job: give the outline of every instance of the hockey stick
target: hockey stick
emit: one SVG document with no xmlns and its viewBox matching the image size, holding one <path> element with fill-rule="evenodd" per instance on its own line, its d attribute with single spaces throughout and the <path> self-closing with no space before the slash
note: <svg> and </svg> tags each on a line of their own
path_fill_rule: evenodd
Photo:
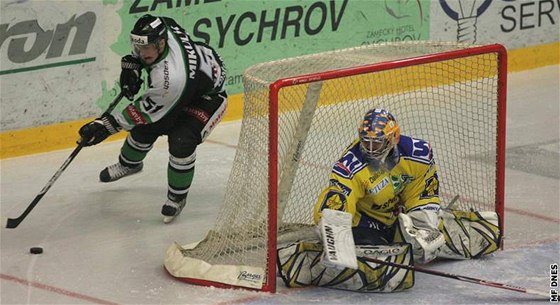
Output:
<svg viewBox="0 0 560 305">
<path fill-rule="evenodd" d="M 48 182 L 23 213 L 19 217 L 15 218 L 8 218 L 6 228 L 11 229 L 16 228 L 26 217 L 33 209 L 51 187 L 54 183 L 73 160 L 85 145 L 81 140 L 78 145 L 72 152 L 55 174 L 51 178 Z M 122 91 L 111 103 L 105 112 L 105 113 L 109 113 L 113 110 L 123 97 Z"/>
<path fill-rule="evenodd" d="M 457 195 L 450 201 L 450 202 L 445 209 L 446 210 L 452 210 L 455 204 L 459 198 L 461 196 Z"/>
<path fill-rule="evenodd" d="M 376 263 L 409 270 L 448 278 L 455 279 L 460 281 L 492 287 L 504 289 L 543 297 L 550 298 L 549 294 L 544 292 L 532 289 L 516 286 L 500 283 L 464 276 L 423 268 L 422 267 L 400 264 L 386 261 L 368 257 L 361 257 L 364 259 Z"/>
<path fill-rule="evenodd" d="M 299 117 L 294 136 L 289 147 L 285 164 L 281 170 L 282 175 L 278 187 L 278 208 L 277 210 L 278 224 L 282 224 L 282 218 L 288 201 L 299 164 L 299 163 L 313 119 L 317 106 L 322 88 L 323 82 L 314 82 L 308 86 L 301 113 Z"/>
</svg>

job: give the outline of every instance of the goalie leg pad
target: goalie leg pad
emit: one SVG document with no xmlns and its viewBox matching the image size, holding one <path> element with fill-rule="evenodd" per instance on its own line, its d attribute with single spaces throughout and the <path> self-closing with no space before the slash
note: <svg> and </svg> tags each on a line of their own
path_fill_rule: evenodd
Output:
<svg viewBox="0 0 560 305">
<path fill-rule="evenodd" d="M 327 267 L 321 261 L 323 246 L 319 243 L 300 242 L 278 249 L 278 261 L 279 273 L 287 287 L 302 287 L 311 285 L 360 292 L 390 292 L 404 290 L 414 286 L 414 275 L 413 271 L 388 266 L 367 261 L 364 257 L 371 257 L 400 264 L 413 265 L 413 259 L 412 250 L 409 244 L 400 244 L 377 246 L 356 246 L 358 269 Z"/>
<path fill-rule="evenodd" d="M 439 230 L 444 233 L 445 243 L 441 248 L 438 256 L 443 258 L 460 259 L 478 258 L 494 252 L 499 248 L 501 243 L 500 220 L 498 215 L 494 212 L 486 211 L 482 212 L 450 211 L 443 210 L 440 212 L 441 219 L 439 226 Z"/>
<path fill-rule="evenodd" d="M 321 243 L 303 242 L 296 242 L 280 248 L 277 251 L 277 262 L 279 273 L 286 286 L 292 288 L 296 288 L 308 286 L 312 284 L 311 268 L 319 262 L 323 251 L 323 247 Z"/>
</svg>

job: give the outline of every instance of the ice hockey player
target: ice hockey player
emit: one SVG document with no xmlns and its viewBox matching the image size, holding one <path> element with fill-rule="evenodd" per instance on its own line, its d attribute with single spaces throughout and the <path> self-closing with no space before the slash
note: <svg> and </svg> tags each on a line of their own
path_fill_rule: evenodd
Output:
<svg viewBox="0 0 560 305">
<path fill-rule="evenodd" d="M 430 144 L 425 141 L 400 134 L 400 128 L 394 116 L 383 109 L 372 109 L 366 113 L 358 129 L 358 138 L 346 148 L 341 157 L 332 168 L 329 185 L 321 193 L 315 206 L 314 219 L 322 242 L 302 241 L 280 247 L 278 251 L 279 273 L 288 287 L 298 287 L 311 285 L 366 292 L 390 292 L 411 288 L 414 284 L 414 272 L 368 261 L 363 257 L 370 257 L 402 264 L 427 263 L 438 257 L 461 259 L 479 257 L 495 251 L 501 243 L 497 213 L 491 212 L 444 211 L 440 207 L 438 171 Z"/>
<path fill-rule="evenodd" d="M 121 67 L 120 84 L 122 92 L 131 102 L 122 112 L 104 115 L 81 127 L 79 133 L 86 146 L 96 145 L 111 135 L 123 129 L 129 132 L 121 150 L 117 163 L 109 166 L 100 172 L 100 182 L 111 182 L 142 171 L 144 159 L 158 137 L 167 135 L 169 158 L 167 169 L 167 180 L 168 184 L 167 199 L 161 210 L 165 224 L 171 222 L 183 209 L 194 175 L 197 146 L 206 138 L 223 117 L 227 103 L 227 95 L 225 89 L 225 69 L 222 58 L 208 45 L 193 41 L 185 30 L 171 18 L 145 15 L 137 20 L 130 34 L 130 40 L 133 50 L 132 54 L 121 57 Z M 142 70 L 147 72 L 147 88 L 141 96 L 135 99 L 135 95 L 140 91 L 142 82 L 141 78 Z"/>
</svg>

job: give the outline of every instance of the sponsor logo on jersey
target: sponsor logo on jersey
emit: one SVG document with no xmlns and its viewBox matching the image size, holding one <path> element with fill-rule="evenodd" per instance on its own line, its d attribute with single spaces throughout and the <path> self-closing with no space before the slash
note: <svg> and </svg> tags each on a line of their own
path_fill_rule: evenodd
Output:
<svg viewBox="0 0 560 305">
<path fill-rule="evenodd" d="M 239 275 L 238 274 L 238 279 L 241 280 L 249 281 L 254 282 L 259 282 L 262 280 L 262 276 L 261 274 L 253 273 L 246 271 L 241 271 Z"/>
<path fill-rule="evenodd" d="M 355 155 L 352 151 L 348 151 L 335 165 L 333 168 L 333 172 L 344 178 L 351 178 L 354 172 L 355 173 L 367 165 L 361 162 Z"/>
<path fill-rule="evenodd" d="M 398 176 L 391 176 L 391 180 L 395 193 L 398 193 L 404 189 L 405 185 L 410 183 L 412 181 L 413 177 L 405 174 Z"/>
<path fill-rule="evenodd" d="M 370 194 L 377 194 L 389 184 L 389 179 L 386 177 L 383 178 L 383 179 L 372 188 L 367 190 L 367 193 Z"/>
<path fill-rule="evenodd" d="M 222 118 L 225 113 L 226 108 L 224 107 L 223 106 L 221 110 L 215 118 L 211 123 L 209 127 L 210 130 L 213 130 L 216 125 L 220 122 Z"/>
<path fill-rule="evenodd" d="M 209 114 L 203 110 L 201 109 L 188 107 L 185 109 L 186 113 L 195 118 L 203 124 L 205 124 L 208 122 L 209 118 Z"/>
<path fill-rule="evenodd" d="M 205 126 L 202 132 L 202 139 L 205 139 L 210 133 L 218 124 L 222 119 L 225 113 L 226 108 L 225 103 L 220 106 L 220 108 L 213 115 L 213 116 L 210 122 L 207 126 Z"/>
<path fill-rule="evenodd" d="M 195 78 L 195 73 L 197 69 L 198 65 L 198 61 L 196 53 L 190 39 L 186 33 L 182 31 L 179 27 L 171 26 L 172 31 L 178 36 L 187 54 L 188 66 L 189 71 L 188 76 L 191 80 Z"/>
<path fill-rule="evenodd" d="M 330 181 L 329 181 L 332 186 L 336 186 L 337 187 L 341 190 L 343 194 L 347 196 L 350 195 L 351 191 L 353 191 L 349 187 L 343 184 L 339 181 L 334 179 L 330 179 Z"/>
<path fill-rule="evenodd" d="M 408 175 L 404 174 L 400 176 L 400 178 L 403 184 L 406 184 L 404 185 L 411 183 L 411 182 L 414 178 L 415 177 Z"/>
<path fill-rule="evenodd" d="M 390 177 L 393 187 L 393 188 L 395 191 L 399 190 L 402 186 L 402 184 L 398 176 L 392 176 Z"/>
<path fill-rule="evenodd" d="M 168 90 L 170 85 L 169 79 L 169 61 L 165 60 L 164 62 L 163 79 L 164 81 L 163 86 L 165 90 Z"/>
<path fill-rule="evenodd" d="M 142 116 L 139 110 L 133 105 L 130 105 L 126 107 L 126 111 L 128 115 L 134 123 L 136 125 L 141 125 L 146 124 L 146 122 L 144 118 Z"/>
<path fill-rule="evenodd" d="M 379 204 L 373 203 L 371 207 L 372 210 L 388 211 L 392 211 L 396 208 L 398 207 L 399 203 L 400 200 L 398 196 L 395 196 L 384 202 Z"/>
</svg>

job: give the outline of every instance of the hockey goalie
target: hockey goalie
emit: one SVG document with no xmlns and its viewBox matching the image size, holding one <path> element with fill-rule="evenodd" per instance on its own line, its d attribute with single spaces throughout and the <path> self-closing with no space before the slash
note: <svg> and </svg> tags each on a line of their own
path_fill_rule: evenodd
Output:
<svg viewBox="0 0 560 305">
<path fill-rule="evenodd" d="M 387 292 L 400 291 L 414 286 L 414 272 L 368 261 L 367 257 L 408 265 L 416 263 L 425 264 L 439 257 L 455 259 L 478 258 L 498 250 L 501 240 L 498 215 L 494 212 L 462 211 L 440 208 L 438 173 L 430 144 L 423 140 L 399 134 L 400 129 L 394 116 L 383 109 L 372 109 L 366 113 L 358 128 L 358 138 L 347 147 L 333 167 L 329 179 L 329 185 L 320 194 L 314 208 L 314 219 L 319 238 L 315 241 L 307 240 L 281 246 L 277 251 L 279 272 L 287 287 L 299 287 L 311 285 L 363 292 Z"/>
</svg>

